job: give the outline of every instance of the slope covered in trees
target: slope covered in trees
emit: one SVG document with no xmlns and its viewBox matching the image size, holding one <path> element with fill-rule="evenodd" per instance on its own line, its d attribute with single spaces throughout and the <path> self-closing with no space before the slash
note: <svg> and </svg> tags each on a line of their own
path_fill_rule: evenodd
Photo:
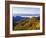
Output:
<svg viewBox="0 0 46 38">
<path fill-rule="evenodd" d="M 36 30 L 40 29 L 40 17 L 31 17 L 33 18 L 26 17 L 22 17 L 18 18 L 18 17 L 14 19 L 13 17 L 13 30 Z M 17 20 L 17 21 L 16 22 L 16 20 Z"/>
</svg>

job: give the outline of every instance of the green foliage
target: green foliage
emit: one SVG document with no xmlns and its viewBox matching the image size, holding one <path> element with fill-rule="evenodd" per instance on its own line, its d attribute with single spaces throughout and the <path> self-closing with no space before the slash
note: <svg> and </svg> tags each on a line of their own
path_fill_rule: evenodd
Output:
<svg viewBox="0 0 46 38">
<path fill-rule="evenodd" d="M 40 29 L 40 19 L 39 21 L 36 17 L 32 16 L 34 17 L 27 19 L 15 22 L 14 24 L 13 22 L 13 30 L 35 30 Z"/>
</svg>

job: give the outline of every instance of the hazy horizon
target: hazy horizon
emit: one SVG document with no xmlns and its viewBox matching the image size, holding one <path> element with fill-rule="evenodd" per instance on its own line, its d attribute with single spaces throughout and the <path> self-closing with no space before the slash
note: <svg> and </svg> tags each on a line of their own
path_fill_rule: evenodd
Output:
<svg viewBox="0 0 46 38">
<path fill-rule="evenodd" d="M 40 14 L 15 14 L 12 16 L 40 16 Z"/>
</svg>

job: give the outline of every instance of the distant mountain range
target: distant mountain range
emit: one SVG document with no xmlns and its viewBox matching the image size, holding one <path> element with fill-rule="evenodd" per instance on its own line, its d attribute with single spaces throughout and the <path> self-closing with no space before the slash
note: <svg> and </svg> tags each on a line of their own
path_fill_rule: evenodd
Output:
<svg viewBox="0 0 46 38">
<path fill-rule="evenodd" d="M 25 19 L 25 17 L 18 16 L 14 17 L 13 15 L 13 21 L 18 21 L 22 19 Z"/>
<path fill-rule="evenodd" d="M 12 16 L 40 16 L 40 14 L 15 14 Z"/>
<path fill-rule="evenodd" d="M 13 21 L 17 21 L 25 19 L 30 19 L 28 17 L 24 17 L 18 16 L 14 17 L 13 15 Z M 39 20 L 40 20 L 40 17 L 35 17 Z"/>
</svg>

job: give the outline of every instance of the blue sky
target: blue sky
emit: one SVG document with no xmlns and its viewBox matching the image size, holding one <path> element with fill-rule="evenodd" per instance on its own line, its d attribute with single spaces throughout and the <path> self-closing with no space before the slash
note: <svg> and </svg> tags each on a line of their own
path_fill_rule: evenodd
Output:
<svg viewBox="0 0 46 38">
<path fill-rule="evenodd" d="M 26 7 L 13 7 L 13 11 L 12 9 L 13 13 L 13 17 L 15 15 L 22 15 L 20 16 L 25 15 L 32 15 L 30 14 L 35 15 L 33 14 L 37 15 L 35 14 L 39 15 L 40 13 L 40 8 L 36 8 Z"/>
</svg>

